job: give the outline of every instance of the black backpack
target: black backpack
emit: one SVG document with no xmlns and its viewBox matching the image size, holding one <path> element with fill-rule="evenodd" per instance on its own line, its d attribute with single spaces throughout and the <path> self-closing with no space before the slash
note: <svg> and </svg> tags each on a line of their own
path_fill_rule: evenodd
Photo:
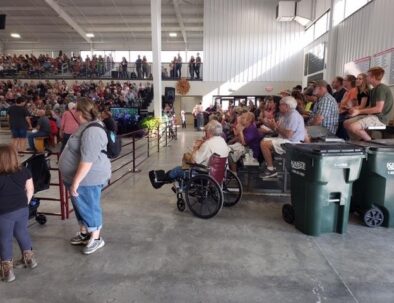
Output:
<svg viewBox="0 0 394 303">
<path fill-rule="evenodd" d="M 34 186 L 34 193 L 45 190 L 49 189 L 50 185 L 51 178 L 49 160 L 49 155 L 39 154 L 33 155 L 23 163 L 23 167 L 24 166 L 29 169 L 32 175 L 33 182 Z"/>
<path fill-rule="evenodd" d="M 81 138 L 83 134 L 88 128 L 93 127 L 98 127 L 104 130 L 106 133 L 108 141 L 107 146 L 107 151 L 103 150 L 101 151 L 106 154 L 109 159 L 113 159 L 119 156 L 121 152 L 122 145 L 121 143 L 121 139 L 115 132 L 107 130 L 102 124 L 95 122 L 97 123 L 91 123 L 82 131 L 81 136 Z"/>
</svg>

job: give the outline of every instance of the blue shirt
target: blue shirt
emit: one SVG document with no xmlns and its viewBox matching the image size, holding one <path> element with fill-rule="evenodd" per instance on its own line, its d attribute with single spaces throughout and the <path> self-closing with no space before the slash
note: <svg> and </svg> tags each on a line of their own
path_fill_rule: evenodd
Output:
<svg viewBox="0 0 394 303">
<path fill-rule="evenodd" d="M 304 141 L 305 137 L 305 128 L 304 121 L 303 117 L 299 114 L 299 112 L 294 109 L 285 115 L 282 115 L 279 120 L 279 125 L 285 129 L 293 131 L 293 135 L 289 138 L 286 138 L 290 141 L 293 142 L 297 142 Z M 279 137 L 283 138 L 282 136 Z"/>
<path fill-rule="evenodd" d="M 334 97 L 327 93 L 317 101 L 314 105 L 308 124 L 313 120 L 315 116 L 319 115 L 323 116 L 322 126 L 329 130 L 332 134 L 336 134 L 338 126 L 339 112 L 337 103 Z"/>
</svg>

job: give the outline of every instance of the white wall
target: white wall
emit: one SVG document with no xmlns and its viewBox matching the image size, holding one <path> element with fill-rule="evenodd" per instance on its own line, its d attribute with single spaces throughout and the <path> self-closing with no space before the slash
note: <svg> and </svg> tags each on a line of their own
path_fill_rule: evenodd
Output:
<svg viewBox="0 0 394 303">
<path fill-rule="evenodd" d="M 323 15 L 329 8 L 330 10 L 331 0 L 315 0 L 315 19 L 317 19 Z M 356 1 L 358 0 L 354 0 L 352 1 Z"/>
<path fill-rule="evenodd" d="M 204 0 L 204 79 L 208 81 L 223 81 L 236 82 L 259 81 L 300 81 L 302 74 L 302 53 L 304 28 L 295 22 L 277 22 L 275 19 L 277 0 L 271 0 L 259 1 L 255 0 Z"/>
<path fill-rule="evenodd" d="M 394 36 L 393 32 L 394 26 L 394 20 L 393 16 L 394 8 L 394 0 L 374 0 L 338 25 L 338 42 L 337 49 L 336 74 L 343 74 L 344 70 L 344 65 L 349 62 L 366 56 L 370 56 L 384 50 L 394 47 Z"/>
</svg>

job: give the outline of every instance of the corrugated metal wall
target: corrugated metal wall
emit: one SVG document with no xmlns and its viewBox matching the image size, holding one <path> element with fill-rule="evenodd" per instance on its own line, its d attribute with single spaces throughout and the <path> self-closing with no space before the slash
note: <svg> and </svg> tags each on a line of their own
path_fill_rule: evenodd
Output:
<svg viewBox="0 0 394 303">
<path fill-rule="evenodd" d="M 204 81 L 226 81 L 235 82 L 258 81 L 298 81 L 302 78 L 303 35 L 304 29 L 295 22 L 277 22 L 275 18 L 277 0 L 204 0 Z"/>
<path fill-rule="evenodd" d="M 394 8 L 394 0 L 375 0 L 361 9 L 338 25 L 338 39 L 337 50 L 336 73 L 340 75 L 344 73 L 344 65 L 349 62 L 363 57 L 372 55 L 384 50 L 394 47 L 394 36 L 393 32 L 394 26 L 394 20 L 393 16 Z"/>
</svg>

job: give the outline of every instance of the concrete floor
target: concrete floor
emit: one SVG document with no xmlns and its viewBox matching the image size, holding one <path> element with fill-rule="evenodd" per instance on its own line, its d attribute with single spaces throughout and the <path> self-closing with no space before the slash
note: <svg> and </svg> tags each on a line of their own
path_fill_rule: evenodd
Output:
<svg viewBox="0 0 394 303">
<path fill-rule="evenodd" d="M 179 163 L 183 151 L 197 136 L 192 132 L 179 132 L 179 140 L 160 154 L 155 154 L 144 163 L 141 173 L 130 175 L 105 192 L 103 199 L 105 226 L 103 232 L 107 245 L 94 255 L 85 256 L 80 253 L 80 248 L 71 246 L 67 241 L 78 230 L 74 218 L 64 221 L 50 216 L 46 226 L 32 225 L 30 229 L 40 266 L 32 271 L 16 270 L 17 280 L 10 284 L 0 283 L 0 302 L 16 303 L 43 302 L 104 302 L 269 302 L 317 302 L 394 302 L 394 230 L 385 228 L 369 229 L 363 226 L 356 217 L 352 217 L 346 235 L 328 234 L 315 238 L 304 235 L 281 219 L 281 206 L 289 198 L 267 197 L 245 197 L 240 204 L 230 209 L 223 209 L 216 217 L 209 220 L 202 220 L 192 216 L 188 211 L 181 213 L 176 210 L 176 198 L 168 186 L 156 191 L 151 187 L 147 175 L 149 169 L 158 168 L 168 169 Z M 4 136 L 0 136 L 0 142 L 5 142 Z"/>
</svg>

